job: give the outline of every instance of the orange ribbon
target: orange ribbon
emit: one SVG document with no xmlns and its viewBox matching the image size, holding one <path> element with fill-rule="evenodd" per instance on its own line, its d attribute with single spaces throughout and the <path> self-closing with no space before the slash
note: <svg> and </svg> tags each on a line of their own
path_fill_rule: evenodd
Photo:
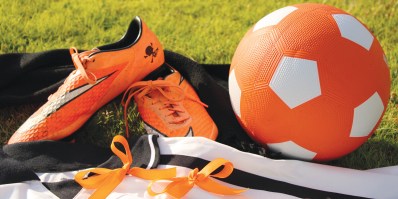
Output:
<svg viewBox="0 0 398 199">
<path fill-rule="evenodd" d="M 202 189 L 212 193 L 226 195 L 233 195 L 241 193 L 247 190 L 245 189 L 236 189 L 225 186 L 208 177 L 226 178 L 232 173 L 233 169 L 233 164 L 227 160 L 221 158 L 217 158 L 208 164 L 200 171 L 196 168 L 190 172 L 187 177 L 177 177 L 165 179 L 161 179 L 153 180 L 149 185 L 147 189 L 148 193 L 152 196 L 155 196 L 161 194 L 166 193 L 176 198 L 181 198 L 191 190 L 195 184 Z M 161 180 L 167 180 L 172 181 L 167 187 L 160 192 L 155 192 L 152 190 L 152 186 L 155 182 Z M 222 166 L 224 166 L 221 171 L 212 175 L 210 174 Z"/>
<path fill-rule="evenodd" d="M 125 175 L 129 174 L 143 179 L 149 180 L 153 180 L 163 178 L 171 178 L 176 176 L 176 168 L 165 169 L 161 170 L 148 170 L 141 168 L 137 167 L 129 168 L 133 162 L 129 146 L 127 140 L 122 136 L 118 135 L 114 137 L 111 145 L 111 149 L 121 160 L 123 164 L 122 168 L 113 169 L 113 170 L 105 168 L 95 168 L 82 171 L 78 172 L 75 176 L 75 181 L 79 183 L 83 187 L 87 189 L 97 189 L 89 198 L 105 198 L 118 186 L 125 176 Z M 115 142 L 119 142 L 123 145 L 125 152 L 124 153 L 115 147 Z M 97 174 L 88 177 L 86 176 L 90 173 Z"/>
</svg>

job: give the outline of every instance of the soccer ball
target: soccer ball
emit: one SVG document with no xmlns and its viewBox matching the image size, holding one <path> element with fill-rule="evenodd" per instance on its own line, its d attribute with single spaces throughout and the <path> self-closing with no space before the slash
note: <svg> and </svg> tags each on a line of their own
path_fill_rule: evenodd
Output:
<svg viewBox="0 0 398 199">
<path fill-rule="evenodd" d="M 282 8 L 267 15 L 250 28 L 241 41 L 233 57 L 229 73 L 229 93 L 233 109 L 240 123 L 252 139 L 274 151 L 280 152 L 287 157 L 306 160 L 327 161 L 341 157 L 353 151 L 365 142 L 377 127 L 384 113 L 388 102 L 390 90 L 390 74 L 385 55 L 379 43 L 375 37 L 361 22 L 351 15 L 341 10 L 331 6 L 319 4 L 299 4 Z"/>
</svg>

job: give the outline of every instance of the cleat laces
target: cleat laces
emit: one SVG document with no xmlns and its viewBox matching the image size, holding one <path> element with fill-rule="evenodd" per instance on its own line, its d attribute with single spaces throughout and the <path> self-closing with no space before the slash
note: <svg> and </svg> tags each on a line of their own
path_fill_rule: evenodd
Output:
<svg viewBox="0 0 398 199">
<path fill-rule="evenodd" d="M 189 95 L 180 87 L 168 81 L 161 79 L 153 81 L 143 81 L 137 82 L 131 85 L 126 91 L 123 96 L 122 101 L 122 105 L 124 108 L 124 117 L 126 129 L 126 135 L 128 138 L 128 129 L 127 110 L 132 97 L 136 96 L 141 99 L 145 99 L 148 98 L 152 99 L 151 105 L 155 105 L 158 104 L 158 109 L 161 114 L 167 118 L 166 121 L 171 124 L 181 124 L 185 122 L 191 118 L 191 117 L 186 111 L 181 102 L 186 98 L 198 103 L 207 108 L 208 106 L 204 103 L 197 99 Z"/>
<path fill-rule="evenodd" d="M 89 62 L 93 62 L 96 60 L 92 57 L 90 57 L 91 54 L 99 51 L 99 49 L 95 48 L 89 51 L 81 52 L 83 53 L 78 53 L 78 51 L 75 47 L 71 47 L 73 48 L 70 48 L 70 52 L 72 59 L 73 62 L 76 69 L 74 72 L 79 71 L 82 77 L 90 84 L 95 84 L 97 79 L 95 75 L 94 74 L 90 72 L 87 75 L 86 67 L 87 69 L 86 64 Z M 91 75 L 91 77 L 88 76 Z"/>
<path fill-rule="evenodd" d="M 73 71 L 72 74 L 75 74 L 78 70 L 81 75 L 86 81 L 87 83 L 91 84 L 95 84 L 97 80 L 96 76 L 93 73 L 89 72 L 89 74 L 93 77 L 91 78 L 90 78 L 86 71 L 86 66 L 87 62 L 93 62 L 96 60 L 92 57 L 88 57 L 93 53 L 99 51 L 99 49 L 95 48 L 89 51 L 86 51 L 79 54 L 77 49 L 75 47 L 71 47 L 70 50 L 69 50 L 76 70 Z M 64 80 L 64 84 L 59 87 L 57 91 L 64 89 L 65 82 L 66 82 L 69 77 Z M 53 94 L 52 94 L 46 99 L 51 100 L 53 96 Z"/>
</svg>

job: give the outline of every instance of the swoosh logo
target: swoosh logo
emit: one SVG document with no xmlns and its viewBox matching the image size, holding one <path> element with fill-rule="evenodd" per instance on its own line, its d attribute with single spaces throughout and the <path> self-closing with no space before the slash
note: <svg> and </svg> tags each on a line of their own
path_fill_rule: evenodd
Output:
<svg viewBox="0 0 398 199">
<path fill-rule="evenodd" d="M 144 123 L 144 127 L 148 134 L 152 134 L 157 135 L 163 137 L 168 137 L 168 136 L 160 132 L 145 122 Z M 194 137 L 194 133 L 192 128 L 191 126 L 187 132 L 184 137 Z"/>
<path fill-rule="evenodd" d="M 108 78 L 116 72 L 117 71 L 115 71 L 111 73 L 98 79 L 97 80 L 95 84 L 88 84 L 88 83 L 76 88 L 53 100 L 47 105 L 45 106 L 39 114 L 29 118 L 28 119 L 17 131 L 21 131 L 22 132 L 27 131 L 52 114 L 78 97 L 92 89 L 94 87 L 102 82 Z"/>
</svg>

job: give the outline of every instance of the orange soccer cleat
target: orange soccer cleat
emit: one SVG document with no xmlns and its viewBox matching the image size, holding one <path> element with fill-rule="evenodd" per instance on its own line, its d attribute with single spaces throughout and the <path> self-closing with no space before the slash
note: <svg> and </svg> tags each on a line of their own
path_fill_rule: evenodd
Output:
<svg viewBox="0 0 398 199">
<path fill-rule="evenodd" d="M 47 102 L 41 107 L 13 134 L 8 143 L 12 143 L 39 140 L 58 140 L 70 135 L 82 126 L 98 109 L 123 92 L 133 83 L 141 80 L 146 76 L 164 63 L 164 53 L 162 47 L 155 34 L 149 30 L 139 17 L 135 17 L 131 23 L 126 33 L 121 40 L 115 43 L 96 48 L 92 50 L 79 53 L 75 48 L 71 48 L 70 52 L 76 69 L 66 78 L 63 85 L 53 94 L 49 97 Z"/>
<path fill-rule="evenodd" d="M 218 130 L 216 125 L 206 110 L 207 105 L 201 102 L 193 87 L 188 83 L 178 71 L 177 71 L 166 64 L 159 68 L 163 70 L 163 77 L 153 81 L 152 80 L 133 83 L 125 93 L 122 101 L 125 111 L 125 121 L 127 121 L 126 111 L 129 103 L 133 96 L 137 105 L 139 114 L 144 122 L 145 128 L 149 134 L 156 134 L 168 137 L 179 137 L 200 136 L 215 140 L 218 134 Z M 128 134 L 128 127 L 126 124 L 126 130 Z"/>
</svg>

